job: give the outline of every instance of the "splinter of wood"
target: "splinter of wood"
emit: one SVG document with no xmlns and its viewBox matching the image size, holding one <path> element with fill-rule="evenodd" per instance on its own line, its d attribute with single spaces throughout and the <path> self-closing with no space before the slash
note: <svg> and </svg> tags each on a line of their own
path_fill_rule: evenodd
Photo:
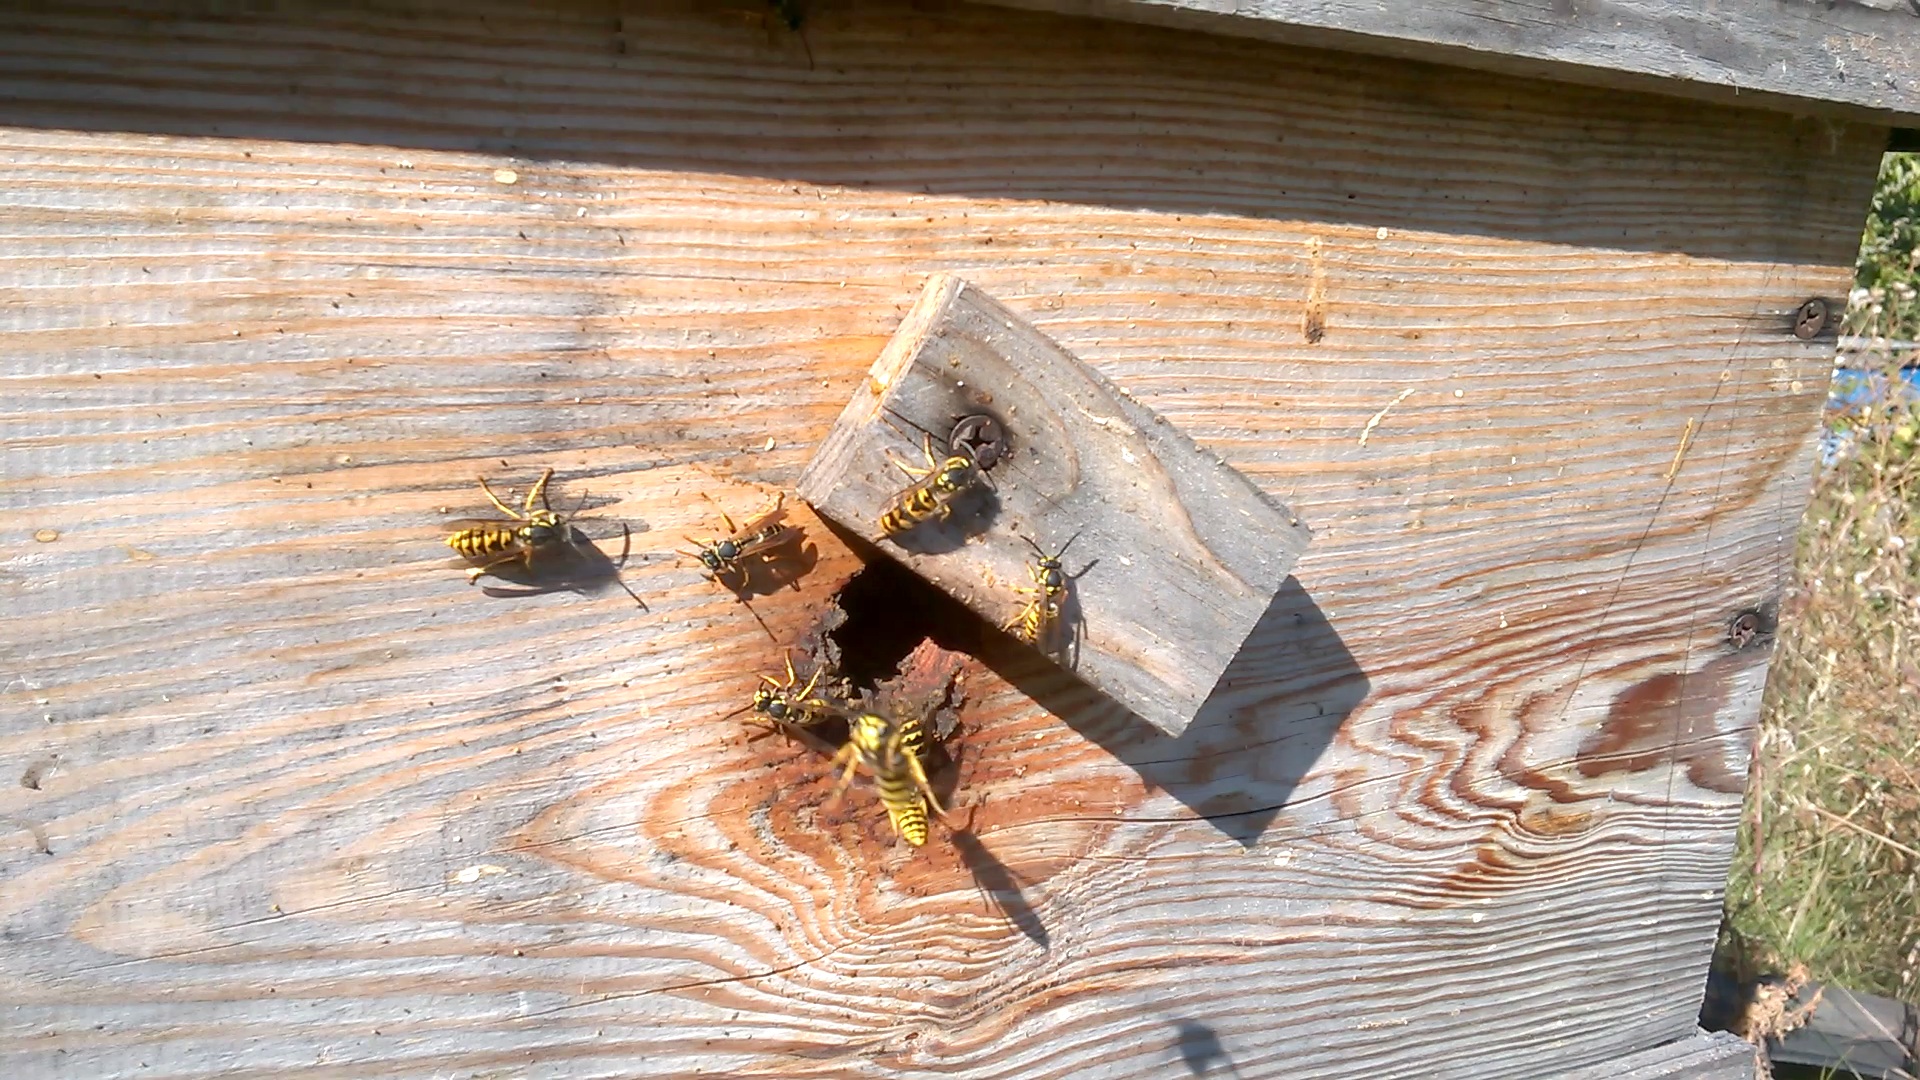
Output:
<svg viewBox="0 0 1920 1080">
<path fill-rule="evenodd" d="M 1066 610 L 1078 646 L 1051 653 L 1095 687 L 1168 734 L 1184 731 L 1274 596 L 1309 539 L 1306 527 L 1249 481 L 985 293 L 956 277 L 935 275 L 798 481 L 799 494 L 825 516 L 875 543 L 998 627 L 1009 624 L 1031 598 L 1033 545 L 1055 552 L 1075 534 L 1075 577 Z M 910 481 L 891 460 L 918 460 L 927 435 L 943 447 L 959 418 L 982 413 L 996 418 L 1005 430 L 1005 452 L 988 474 L 992 484 L 953 502 L 951 514 L 894 537 L 884 535 L 878 520 Z"/>
</svg>

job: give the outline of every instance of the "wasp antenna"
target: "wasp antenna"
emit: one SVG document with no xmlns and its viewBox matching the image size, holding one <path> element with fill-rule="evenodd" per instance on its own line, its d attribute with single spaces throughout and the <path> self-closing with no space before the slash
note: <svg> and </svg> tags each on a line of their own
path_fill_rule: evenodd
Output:
<svg viewBox="0 0 1920 1080">
<path fill-rule="evenodd" d="M 483 491 L 495 507 L 510 518 L 517 520 L 523 520 L 524 516 L 508 507 L 493 493 L 483 476 L 476 478 Z"/>
<path fill-rule="evenodd" d="M 547 500 L 546 489 L 549 481 L 555 471 L 550 467 L 545 469 L 540 477 L 527 494 L 523 516 L 530 515 L 537 498 L 545 510 L 551 514 L 551 507 Z"/>
<path fill-rule="evenodd" d="M 588 496 L 588 491 L 583 488 L 582 492 L 574 507 L 569 510 L 566 516 L 570 518 L 576 515 L 583 506 Z M 545 505 L 544 492 L 543 494 L 543 505 Z M 546 508 L 551 512 L 550 504 Z"/>
<path fill-rule="evenodd" d="M 1082 533 L 1084 529 L 1076 531 L 1069 539 L 1053 556 L 1056 559 L 1064 555 L 1066 552 Z"/>
</svg>

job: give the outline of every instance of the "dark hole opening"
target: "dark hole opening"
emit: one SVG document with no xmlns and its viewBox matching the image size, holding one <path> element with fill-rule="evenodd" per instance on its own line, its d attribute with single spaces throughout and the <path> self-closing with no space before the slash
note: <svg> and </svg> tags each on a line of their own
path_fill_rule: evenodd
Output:
<svg viewBox="0 0 1920 1080">
<path fill-rule="evenodd" d="M 899 674 L 902 663 L 922 641 L 931 639 L 939 648 L 977 656 L 983 635 L 983 623 L 967 608 L 891 559 L 876 557 L 850 579 L 835 598 L 846 620 L 830 634 L 839 652 L 839 671 L 858 690 L 869 690 Z"/>
</svg>

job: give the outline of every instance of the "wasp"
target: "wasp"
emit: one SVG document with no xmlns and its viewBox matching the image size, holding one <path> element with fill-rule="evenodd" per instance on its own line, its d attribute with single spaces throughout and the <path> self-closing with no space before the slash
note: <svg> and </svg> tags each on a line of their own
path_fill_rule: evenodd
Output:
<svg viewBox="0 0 1920 1080">
<path fill-rule="evenodd" d="M 957 452 L 939 461 L 933 454 L 930 435 L 923 435 L 923 448 L 928 468 L 919 469 L 901 462 L 889 455 L 889 459 L 916 482 L 897 496 L 878 521 L 884 535 L 892 537 L 906 533 L 928 520 L 946 520 L 950 515 L 952 502 L 986 476 L 973 457 Z"/>
<path fill-rule="evenodd" d="M 494 566 L 518 559 L 530 570 L 537 555 L 552 552 L 570 543 L 567 521 L 553 510 L 547 500 L 546 487 L 555 470 L 548 467 L 527 494 L 523 510 L 517 512 L 505 504 L 493 493 L 484 478 L 479 478 L 479 483 L 489 500 L 511 520 L 481 519 L 463 519 L 454 523 L 456 529 L 445 542 L 463 557 L 478 563 L 467 572 L 471 584 Z"/>
<path fill-rule="evenodd" d="M 547 498 L 547 486 L 555 470 L 547 468 L 529 491 L 522 510 L 516 511 L 502 502 L 492 491 L 483 477 L 477 480 L 490 501 L 511 520 L 461 518 L 453 523 L 455 530 L 445 542 L 463 557 L 478 564 L 467 571 L 470 584 L 494 567 L 515 560 L 532 570 L 536 559 L 546 557 L 571 546 L 573 531 L 568 519 L 553 510 Z M 621 581 L 622 588 L 642 607 L 647 605 Z M 630 529 L 623 523 L 623 537 L 630 540 Z"/>
<path fill-rule="evenodd" d="M 783 512 L 784 493 L 779 493 L 769 509 L 737 528 L 723 509 L 720 515 L 729 532 L 727 537 L 702 541 L 693 540 L 697 550 L 683 552 L 701 563 L 715 580 L 730 578 L 744 580 L 750 573 L 752 560 L 764 557 L 800 536 L 798 527 L 781 524 L 779 519 Z"/>
<path fill-rule="evenodd" d="M 864 766 L 873 777 L 880 798 L 897 833 L 914 847 L 924 846 L 928 836 L 928 806 L 937 814 L 946 814 L 929 782 L 921 757 L 927 748 L 924 724 L 918 720 L 898 721 L 871 711 L 850 716 L 847 740 L 832 760 L 834 766 L 845 766 L 833 793 L 836 800 L 845 791 L 857 768 Z"/>
<path fill-rule="evenodd" d="M 1055 553 L 1048 554 L 1032 539 L 1023 535 L 1022 539 L 1033 549 L 1036 559 L 1028 568 L 1035 587 L 1017 590 L 1032 597 L 1021 611 L 1001 629 L 1047 653 L 1051 652 L 1063 617 L 1063 608 L 1072 579 L 1063 570 L 1061 558 L 1077 537 L 1077 533 Z"/>
<path fill-rule="evenodd" d="M 761 675 L 764 685 L 757 689 L 750 703 L 729 716 L 752 710 L 769 729 L 790 733 L 797 728 L 810 728 L 840 713 L 834 703 L 814 693 L 821 680 L 822 670 L 817 668 L 802 687 L 799 683 L 789 652 L 785 657 L 786 682 L 782 683 L 769 676 Z"/>
</svg>

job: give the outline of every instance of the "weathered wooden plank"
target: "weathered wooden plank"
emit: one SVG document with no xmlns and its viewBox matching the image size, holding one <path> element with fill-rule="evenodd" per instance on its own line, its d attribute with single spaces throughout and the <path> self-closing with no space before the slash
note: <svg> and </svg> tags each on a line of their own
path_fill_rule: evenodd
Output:
<svg viewBox="0 0 1920 1080">
<path fill-rule="evenodd" d="M 1752 1080 L 1756 1075 L 1756 1051 L 1752 1045 L 1726 1032 L 1700 1032 L 1688 1038 L 1564 1075 L 1561 1080 Z"/>
<path fill-rule="evenodd" d="M 577 5 L 264 7 L 197 17 L 123 4 L 1 11 L 0 256 L 0 670 L 0 817 L 0 1049 L 8 1075 L 230 1074 L 1136 1076 L 1229 1059 L 1242 1076 L 1549 1076 L 1689 1036 L 1712 938 L 1766 650 L 1726 643 L 1726 620 L 1775 594 L 1787 572 L 1832 345 L 1786 332 L 1803 297 L 1842 292 L 1884 131 L 995 9 L 879 3 L 819 7 L 804 28 L 816 65 L 783 26 L 730 14 Z M 811 756 L 720 723 L 779 657 L 747 613 L 670 550 L 727 511 L 746 514 L 790 486 L 933 269 L 965 274 L 1312 522 L 1317 538 L 1227 676 L 1230 692 L 1177 740 L 1121 720 L 1020 651 L 970 673 L 955 804 L 975 836 L 905 853 L 870 799 L 823 807 L 831 782 Z M 472 588 L 441 542 L 443 520 L 482 509 L 473 475 L 520 486 L 546 466 L 610 556 L 620 520 L 636 530 L 625 576 L 652 612 L 611 591 L 505 599 Z M 800 587 L 753 601 L 777 635 L 794 634 L 856 564 L 827 529 L 800 515 L 820 562 Z"/>
<path fill-rule="evenodd" d="M 1688 5 L 1659 0 L 1444 0 L 1436 3 L 1417 0 L 986 0 L 1004 6 L 1094 16 L 1467 67 L 1473 69 L 1908 127 L 1920 127 L 1920 9 L 1909 0 L 1814 4 L 1790 0 L 1734 5 Z"/>
<path fill-rule="evenodd" d="M 1057 628 L 1037 644 L 1091 685 L 1169 735 L 1179 736 L 1213 693 L 1217 682 L 1267 609 L 1309 538 L 1305 526 L 1232 469 L 1137 403 L 984 292 L 951 275 L 935 275 L 826 437 L 798 483 L 798 491 L 824 515 L 886 551 L 997 626 L 1010 626 L 1034 598 L 1031 569 L 1038 554 L 1070 551 L 1079 570 L 1064 567 Z M 924 440 L 938 438 L 943 457 L 957 421 L 969 416 L 992 417 L 999 432 L 987 473 L 951 504 L 948 521 L 928 520 L 901 536 L 888 536 L 880 523 L 910 481 L 888 460 L 925 457 Z"/>
</svg>

